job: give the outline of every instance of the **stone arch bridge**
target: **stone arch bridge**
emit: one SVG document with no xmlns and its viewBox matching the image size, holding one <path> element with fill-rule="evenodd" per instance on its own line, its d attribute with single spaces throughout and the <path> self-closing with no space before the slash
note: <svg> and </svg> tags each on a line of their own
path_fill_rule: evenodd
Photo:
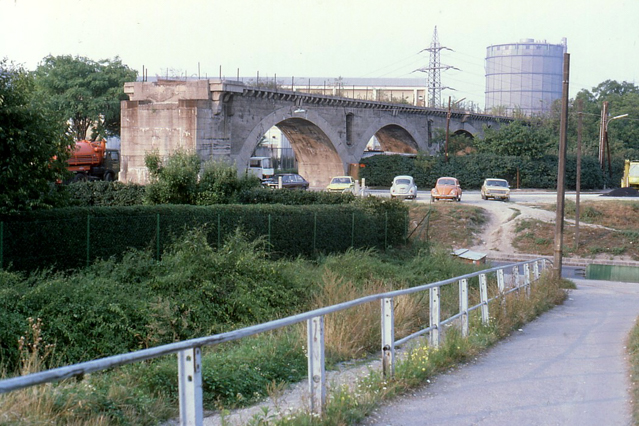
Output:
<svg viewBox="0 0 639 426">
<path fill-rule="evenodd" d="M 448 110 L 362 100 L 248 86 L 236 81 L 202 80 L 125 83 L 125 91 L 130 100 L 122 101 L 121 156 L 122 163 L 120 181 L 146 183 L 149 175 L 144 163 L 145 152 L 157 150 L 160 155 L 168 155 L 178 149 L 196 151 L 203 160 L 222 159 L 236 163 L 239 173 L 245 172 L 250 157 L 266 132 L 273 126 L 277 126 L 290 141 L 298 163 L 299 173 L 309 180 L 312 187 L 325 187 L 332 176 L 348 173 L 350 165 L 359 163 L 370 139 L 376 136 L 383 150 L 400 153 L 435 152 L 440 148 L 433 140 L 434 128 L 446 129 Z M 467 134 L 473 137 L 483 137 L 483 125 L 497 127 L 507 119 L 486 115 L 452 111 L 449 122 L 449 134 Z"/>
</svg>

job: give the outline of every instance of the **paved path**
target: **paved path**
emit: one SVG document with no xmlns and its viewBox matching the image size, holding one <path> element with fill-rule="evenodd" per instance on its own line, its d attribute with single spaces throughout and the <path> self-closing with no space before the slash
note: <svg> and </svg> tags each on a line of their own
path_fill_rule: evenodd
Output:
<svg viewBox="0 0 639 426">
<path fill-rule="evenodd" d="M 584 280 L 574 280 L 578 287 L 564 304 L 553 309 L 497 345 L 475 361 L 438 377 L 428 386 L 377 410 L 364 425 L 543 425 L 632 425 L 629 388 L 630 384 L 625 343 L 639 313 L 639 284 Z"/>
</svg>

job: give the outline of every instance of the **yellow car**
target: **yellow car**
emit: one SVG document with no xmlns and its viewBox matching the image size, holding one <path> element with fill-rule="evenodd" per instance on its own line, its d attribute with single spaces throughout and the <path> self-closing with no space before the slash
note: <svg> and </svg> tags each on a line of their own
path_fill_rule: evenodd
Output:
<svg viewBox="0 0 639 426">
<path fill-rule="evenodd" d="M 332 178 L 330 184 L 325 189 L 329 192 L 343 192 L 347 190 L 353 190 L 355 182 L 351 176 L 337 176 Z"/>
</svg>

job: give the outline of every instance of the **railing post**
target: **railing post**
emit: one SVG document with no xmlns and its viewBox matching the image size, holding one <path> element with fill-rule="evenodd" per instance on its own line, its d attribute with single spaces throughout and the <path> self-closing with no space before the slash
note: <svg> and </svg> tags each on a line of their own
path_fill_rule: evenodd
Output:
<svg viewBox="0 0 639 426">
<path fill-rule="evenodd" d="M 482 323 L 487 325 L 489 322 L 489 315 L 488 298 L 487 279 L 486 274 L 479 274 L 480 292 L 481 305 Z"/>
<path fill-rule="evenodd" d="M 537 281 L 540 277 L 539 261 L 537 260 L 535 260 L 533 267 L 533 272 L 535 281 Z"/>
<path fill-rule="evenodd" d="M 467 279 L 461 279 L 459 282 L 459 303 L 461 318 L 461 329 L 463 337 L 467 337 L 469 333 L 469 328 L 468 305 L 468 283 Z"/>
<path fill-rule="evenodd" d="M 514 287 L 518 289 L 517 294 L 519 294 L 519 268 L 518 266 L 514 266 L 512 271 L 513 273 L 513 279 Z"/>
<path fill-rule="evenodd" d="M 524 273 L 524 285 L 526 289 L 526 293 L 528 297 L 530 294 L 530 282 L 531 284 L 530 275 L 530 268 L 528 263 L 527 263 L 523 265 Z"/>
<path fill-rule="evenodd" d="M 199 426 L 203 424 L 203 408 L 202 385 L 201 362 L 201 348 L 195 347 L 178 352 L 179 394 L 179 402 L 180 426 Z"/>
<path fill-rule="evenodd" d="M 498 269 L 497 272 L 497 279 L 498 289 L 501 294 L 503 294 L 505 290 L 505 285 L 504 270 L 502 269 Z"/>
<path fill-rule="evenodd" d="M 313 414 L 321 415 L 326 401 L 326 383 L 325 368 L 324 345 L 324 318 L 320 316 L 307 320 L 308 349 L 307 347 L 308 359 L 308 376 L 310 399 L 310 409 Z"/>
<path fill-rule="evenodd" d="M 429 288 L 430 321 L 430 327 L 435 327 L 430 333 L 430 345 L 436 348 L 439 347 L 440 339 L 439 333 L 440 319 L 440 288 L 438 287 Z"/>
<path fill-rule="evenodd" d="M 394 361 L 395 357 L 394 336 L 394 313 L 393 298 L 383 298 L 381 301 L 381 306 L 382 316 L 381 320 L 382 332 L 382 340 L 381 344 L 382 348 L 382 357 L 383 373 L 384 377 L 391 378 L 394 376 Z"/>
</svg>

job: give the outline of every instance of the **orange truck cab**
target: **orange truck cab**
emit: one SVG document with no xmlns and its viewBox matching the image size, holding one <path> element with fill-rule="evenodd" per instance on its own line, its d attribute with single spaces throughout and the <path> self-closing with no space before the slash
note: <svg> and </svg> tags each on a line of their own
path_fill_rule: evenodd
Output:
<svg viewBox="0 0 639 426">
<path fill-rule="evenodd" d="M 112 181 L 116 179 L 120 169 L 119 151 L 114 149 L 106 149 L 106 141 L 93 141 L 81 140 L 76 142 L 75 148 L 67 162 L 68 164 L 67 169 L 75 174 L 73 181 L 90 180 L 97 180 Z"/>
</svg>

